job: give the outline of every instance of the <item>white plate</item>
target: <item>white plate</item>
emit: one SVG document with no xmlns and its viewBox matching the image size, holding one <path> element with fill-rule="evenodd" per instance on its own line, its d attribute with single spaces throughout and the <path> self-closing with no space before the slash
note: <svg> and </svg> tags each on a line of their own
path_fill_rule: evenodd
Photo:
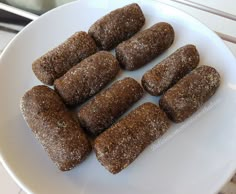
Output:
<svg viewBox="0 0 236 194">
<path fill-rule="evenodd" d="M 2 55 L 0 62 L 0 151 L 3 164 L 15 180 L 27 191 L 31 193 L 56 194 L 74 193 L 93 194 L 141 194 L 145 193 L 154 194 L 158 193 L 165 194 L 208 194 L 216 192 L 234 172 L 236 167 L 236 122 L 235 118 L 236 112 L 236 60 L 222 41 L 210 30 L 194 18 L 176 9 L 154 1 L 137 1 L 141 6 L 147 21 L 144 28 L 148 27 L 157 22 L 164 21 L 168 22 L 174 27 L 176 34 L 175 41 L 171 48 L 151 63 L 135 72 L 124 72 L 121 76 L 131 76 L 139 80 L 144 72 L 152 67 L 178 48 L 188 43 L 195 44 L 200 52 L 201 58 L 200 64 L 206 64 L 215 67 L 220 73 L 222 77 L 222 83 L 215 96 L 187 121 L 180 124 L 173 124 L 169 131 L 160 139 L 147 148 L 127 169 L 116 175 L 112 175 L 101 166 L 93 153 L 79 166 L 68 172 L 60 172 L 50 160 L 25 123 L 19 109 L 19 101 L 25 91 L 40 83 L 35 77 L 31 69 L 32 61 L 67 38 L 76 31 L 87 30 L 94 21 L 110 11 L 130 3 L 130 0 L 92 0 L 82 0 L 56 9 L 44 15 L 24 29 L 11 43 Z M 147 101 L 158 102 L 158 98 L 146 95 L 137 105 Z"/>
</svg>

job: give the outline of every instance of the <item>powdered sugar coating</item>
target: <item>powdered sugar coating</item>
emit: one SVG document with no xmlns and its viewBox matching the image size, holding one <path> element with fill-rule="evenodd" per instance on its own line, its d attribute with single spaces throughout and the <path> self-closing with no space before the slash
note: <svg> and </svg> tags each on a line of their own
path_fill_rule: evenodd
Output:
<svg viewBox="0 0 236 194">
<path fill-rule="evenodd" d="M 119 44 L 115 50 L 116 54 L 116 56 L 122 67 L 127 70 L 133 70 L 137 69 L 141 67 L 152 60 L 159 55 L 164 51 L 170 47 L 174 40 L 174 30 L 173 28 L 170 24 L 163 22 L 159 23 L 158 23 L 147 29 L 138 33 L 130 39 Z"/>
<path fill-rule="evenodd" d="M 98 92 L 108 84 L 118 73 L 120 69 L 119 64 L 115 57 L 110 53 L 106 51 L 101 51 L 87 58 L 80 63 L 75 66 L 71 69 L 64 75 L 53 83 L 56 90 L 62 98 L 67 105 L 72 105 L 79 104 L 83 102 Z"/>
<path fill-rule="evenodd" d="M 142 151 L 150 144 L 164 133 L 169 127 L 169 121 L 167 117 L 163 111 L 153 103 L 144 103 L 114 125 L 108 129 L 100 135 L 95 139 L 94 147 L 96 154 L 97 158 L 104 167 L 112 173 L 114 174 L 119 172 L 126 167 L 135 160 Z"/>
<path fill-rule="evenodd" d="M 164 94 L 161 98 L 159 102 L 161 108 L 166 112 L 170 119 L 176 122 L 181 122 L 185 120 L 185 119 L 189 117 L 201 107 L 203 103 L 207 101 L 211 96 L 213 96 L 220 84 L 220 76 L 218 72 L 213 67 L 207 66 L 200 66 L 187 75 L 178 82 Z"/>
<path fill-rule="evenodd" d="M 90 28 L 88 33 L 93 37 L 98 47 L 103 50 L 109 50 L 113 48 L 118 44 L 123 41 L 126 40 L 132 36 L 141 29 L 145 22 L 145 19 L 141 9 L 138 4 L 134 3 L 132 4 L 131 4 L 115 10 L 104 16 L 93 24 Z"/>
<path fill-rule="evenodd" d="M 91 150 L 91 146 L 86 136 L 80 127 L 79 123 L 73 119 L 71 113 L 67 110 L 60 97 L 51 89 L 45 86 L 35 86 L 30 90 L 22 97 L 20 105 L 23 116 L 28 125 L 32 130 L 35 135 L 52 160 L 58 167 L 62 171 L 70 170 L 77 165 L 89 154 Z"/>
<path fill-rule="evenodd" d="M 152 95 L 156 96 L 160 95 L 172 86 L 179 80 L 192 70 L 197 67 L 198 64 L 200 59 L 199 54 L 195 46 L 193 45 L 185 45 L 177 50 L 172 54 L 161 62 L 145 73 L 142 78 L 142 84 L 145 90 Z"/>
<path fill-rule="evenodd" d="M 97 51 L 97 48 L 95 43 L 93 39 L 85 32 L 81 31 L 82 32 L 77 32 L 74 34 L 64 42 L 55 48 L 45 54 L 35 61 L 33 62 L 32 67 L 33 71 L 38 79 L 43 83 L 48 85 L 52 85 L 55 79 L 59 78 L 60 77 L 64 74 L 72 67 L 87 57 L 93 54 Z"/>
<path fill-rule="evenodd" d="M 100 133 L 112 125 L 123 113 L 143 96 L 143 89 L 137 81 L 130 77 L 117 81 L 109 88 L 96 95 L 93 99 L 80 109 L 78 115 L 81 126 L 91 133 L 91 134 L 96 135 Z"/>
</svg>

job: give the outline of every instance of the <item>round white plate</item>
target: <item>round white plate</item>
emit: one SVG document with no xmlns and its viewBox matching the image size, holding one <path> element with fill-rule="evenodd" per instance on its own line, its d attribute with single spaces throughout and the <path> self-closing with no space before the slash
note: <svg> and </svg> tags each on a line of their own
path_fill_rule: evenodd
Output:
<svg viewBox="0 0 236 194">
<path fill-rule="evenodd" d="M 137 1 L 140 5 L 146 17 L 145 29 L 155 23 L 163 21 L 168 22 L 174 27 L 176 35 L 174 44 L 163 54 L 151 63 L 136 71 L 121 73 L 119 79 L 123 76 L 131 76 L 140 81 L 144 72 L 162 60 L 181 46 L 189 43 L 197 45 L 201 58 L 200 64 L 206 64 L 215 67 L 220 73 L 222 77 L 222 83 L 216 94 L 196 113 L 182 124 L 174 124 L 165 135 L 150 146 L 128 167 L 117 175 L 112 175 L 100 165 L 93 153 L 79 166 L 68 172 L 61 172 L 56 168 L 35 138 L 23 119 L 19 107 L 19 102 L 24 93 L 33 86 L 40 84 L 31 70 L 31 65 L 34 60 L 63 41 L 75 32 L 82 30 L 87 31 L 90 25 L 99 18 L 110 11 L 133 2 L 129 0 L 82 0 L 58 8 L 44 15 L 21 31 L 3 53 L 0 60 L 0 146 L 1 160 L 8 171 L 24 190 L 30 193 L 57 194 L 70 194 L 74 193 L 87 194 L 141 194 L 145 193 L 152 194 L 208 194 L 216 192 L 234 172 L 236 167 L 236 71 L 236 62 L 234 57 L 219 37 L 201 23 L 187 14 L 172 7 L 150 0 Z M 151 96 L 147 95 L 136 106 L 146 101 L 158 102 L 159 98 Z"/>
</svg>

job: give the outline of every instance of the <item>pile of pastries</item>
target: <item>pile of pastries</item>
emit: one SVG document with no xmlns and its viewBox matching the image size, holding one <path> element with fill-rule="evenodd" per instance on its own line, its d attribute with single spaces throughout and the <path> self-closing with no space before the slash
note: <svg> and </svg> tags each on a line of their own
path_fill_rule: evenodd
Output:
<svg viewBox="0 0 236 194">
<path fill-rule="evenodd" d="M 93 149 L 99 162 L 113 174 L 120 172 L 135 160 L 145 148 L 167 131 L 171 122 L 182 122 L 199 109 L 216 91 L 220 84 L 220 75 L 213 67 L 202 65 L 198 67 L 200 59 L 197 49 L 194 45 L 188 44 L 178 49 L 172 54 L 151 69 L 144 73 L 140 84 L 134 78 L 128 77 L 119 80 L 112 83 L 121 71 L 134 71 L 146 65 L 170 47 L 174 41 L 175 36 L 174 29 L 171 25 L 165 22 L 158 23 L 140 32 L 145 22 L 144 14 L 139 5 L 134 3 L 124 7 L 114 10 L 98 20 L 89 28 L 88 32 L 81 31 L 74 34 L 58 46 L 34 61 L 32 65 L 32 69 L 37 78 L 45 85 L 36 86 L 25 93 L 20 102 L 21 111 L 25 120 L 52 160 L 63 172 L 71 169 L 83 161 Z M 160 97 L 159 105 L 149 102 L 142 104 L 121 119 L 119 118 L 144 96 L 145 91 L 151 95 Z M 71 111 L 71 107 L 81 106 L 75 117 Z M 109 51 L 115 47 L 115 56 Z M 111 83 L 110 87 L 103 89 Z M 54 89 L 49 88 L 52 84 Z"/>
</svg>

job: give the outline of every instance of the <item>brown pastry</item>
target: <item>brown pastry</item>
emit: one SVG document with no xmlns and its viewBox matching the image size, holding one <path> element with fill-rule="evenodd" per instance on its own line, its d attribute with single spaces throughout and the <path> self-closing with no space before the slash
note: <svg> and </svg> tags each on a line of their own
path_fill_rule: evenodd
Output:
<svg viewBox="0 0 236 194">
<path fill-rule="evenodd" d="M 160 95 L 172 86 L 184 76 L 195 68 L 196 68 L 199 62 L 199 54 L 195 46 L 193 45 L 187 45 L 180 48 L 164 60 L 145 73 L 142 78 L 142 84 L 145 90 L 152 95 L 156 96 Z"/>
<path fill-rule="evenodd" d="M 93 39 L 85 32 L 80 31 L 82 32 L 77 32 L 57 47 L 53 49 L 39 58 L 35 61 L 33 62 L 32 67 L 33 71 L 38 79 L 43 83 L 49 85 L 53 85 L 54 80 L 60 77 L 64 74 L 72 67 L 87 57 L 93 54 L 97 51 L 96 45 Z"/>
<path fill-rule="evenodd" d="M 117 81 L 109 88 L 103 91 L 98 94 L 90 101 L 84 106 L 80 110 L 78 114 L 79 119 L 81 126 L 94 135 L 97 135 L 112 125 L 123 113 L 143 96 L 143 89 L 137 81 L 132 78 L 125 78 L 125 79 Z"/>
<path fill-rule="evenodd" d="M 169 118 L 175 122 L 181 122 L 189 117 L 201 107 L 203 103 L 204 103 L 212 96 L 213 96 L 220 84 L 220 76 L 218 72 L 213 67 L 205 66 L 200 66 L 187 75 L 178 82 L 163 95 L 160 100 L 160 107 L 168 114 Z"/>
<path fill-rule="evenodd" d="M 158 23 L 147 29 L 138 33 L 130 39 L 119 44 L 115 50 L 116 54 L 116 56 L 122 67 L 127 70 L 134 70 L 139 68 L 143 66 L 152 60 L 163 52 L 170 47 L 174 40 L 174 31 L 171 25 L 167 23 L 163 22 L 159 23 Z"/>
<path fill-rule="evenodd" d="M 126 40 L 132 36 L 141 29 L 145 22 L 145 19 L 141 9 L 140 8 L 138 4 L 134 3 L 115 10 L 106 15 L 94 23 L 90 28 L 88 33 L 93 37 L 98 47 L 103 50 L 109 50 L 113 48 L 118 44 L 123 41 Z"/>
<path fill-rule="evenodd" d="M 55 81 L 54 84 L 55 89 L 59 94 L 67 105 L 73 105 L 82 103 L 105 87 L 118 73 L 120 69 L 119 64 L 115 57 L 110 53 L 106 51 L 101 51 L 87 58 L 80 63 L 75 66 L 60 78 Z"/>
<path fill-rule="evenodd" d="M 133 162 L 146 147 L 163 134 L 167 130 L 169 126 L 169 122 L 167 117 L 163 111 L 159 107 L 154 104 L 150 103 L 144 103 L 126 116 L 117 123 L 98 136 L 95 140 L 94 147 L 97 158 L 104 167 L 112 173 L 114 174 L 119 172 Z"/>
<path fill-rule="evenodd" d="M 61 171 L 66 171 L 71 169 L 80 163 L 89 154 L 91 150 L 91 146 L 86 136 L 79 125 L 79 123 L 75 121 L 70 113 L 66 108 L 58 94 L 51 89 L 46 86 L 35 86 L 25 94 L 21 100 L 21 111 L 23 115 L 25 120 L 52 160 L 58 167 Z"/>
</svg>

